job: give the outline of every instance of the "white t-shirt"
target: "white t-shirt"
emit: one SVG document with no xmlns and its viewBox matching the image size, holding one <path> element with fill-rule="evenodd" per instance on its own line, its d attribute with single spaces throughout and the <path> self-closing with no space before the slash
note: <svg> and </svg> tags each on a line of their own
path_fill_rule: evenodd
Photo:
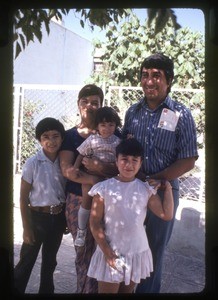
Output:
<svg viewBox="0 0 218 300">
<path fill-rule="evenodd" d="M 29 198 L 31 206 L 46 206 L 57 205 L 61 202 L 65 202 L 65 190 L 66 180 L 62 175 L 59 162 L 58 156 L 54 162 L 53 162 L 46 157 L 42 149 L 37 152 L 37 154 L 29 158 L 25 163 L 22 170 L 22 178 L 28 183 L 32 184 L 32 187 Z"/>
</svg>

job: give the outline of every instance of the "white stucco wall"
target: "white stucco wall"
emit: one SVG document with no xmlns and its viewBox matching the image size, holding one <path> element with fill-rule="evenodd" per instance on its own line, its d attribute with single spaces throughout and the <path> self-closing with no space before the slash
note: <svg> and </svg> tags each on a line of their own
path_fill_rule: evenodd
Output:
<svg viewBox="0 0 218 300">
<path fill-rule="evenodd" d="M 14 61 L 14 83 L 19 84 L 66 84 L 83 85 L 85 80 L 89 77 L 94 67 L 93 63 L 92 50 L 93 52 L 92 43 L 88 40 L 81 37 L 75 33 L 52 21 L 50 22 L 50 32 L 49 36 L 44 28 L 43 31 L 43 38 L 41 43 L 37 40 L 34 42 L 30 42 L 28 46 L 25 49 Z"/>
</svg>

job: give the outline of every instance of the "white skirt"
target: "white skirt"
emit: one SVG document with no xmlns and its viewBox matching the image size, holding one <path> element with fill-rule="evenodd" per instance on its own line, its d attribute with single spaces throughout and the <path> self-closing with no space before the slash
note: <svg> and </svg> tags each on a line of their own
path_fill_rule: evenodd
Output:
<svg viewBox="0 0 218 300">
<path fill-rule="evenodd" d="M 112 283 L 116 283 L 125 282 L 125 286 L 130 284 L 130 280 L 136 283 L 139 283 L 141 279 L 145 279 L 146 277 L 150 277 L 150 274 L 153 270 L 153 262 L 151 250 L 149 248 L 145 251 L 141 253 L 133 254 L 126 254 L 124 257 L 125 267 L 123 267 L 122 271 L 115 270 L 106 263 L 105 257 L 98 245 L 92 257 L 89 267 L 87 275 L 90 277 L 94 278 L 98 281 L 108 282 Z"/>
</svg>

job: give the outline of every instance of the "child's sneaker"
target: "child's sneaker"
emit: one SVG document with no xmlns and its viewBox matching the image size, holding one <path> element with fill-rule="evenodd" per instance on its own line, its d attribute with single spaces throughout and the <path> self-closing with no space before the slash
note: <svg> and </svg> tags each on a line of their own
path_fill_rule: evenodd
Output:
<svg viewBox="0 0 218 300">
<path fill-rule="evenodd" d="M 78 228 L 77 231 L 77 235 L 75 240 L 74 245 L 80 247 L 84 246 L 85 242 L 86 235 L 87 229 L 85 229 L 83 230 Z"/>
</svg>

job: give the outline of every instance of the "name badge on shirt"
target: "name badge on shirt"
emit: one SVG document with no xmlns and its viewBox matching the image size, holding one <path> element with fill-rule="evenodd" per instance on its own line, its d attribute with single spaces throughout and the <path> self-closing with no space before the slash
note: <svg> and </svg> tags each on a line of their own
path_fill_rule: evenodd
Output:
<svg viewBox="0 0 218 300">
<path fill-rule="evenodd" d="M 166 108 L 165 107 L 162 111 L 158 125 L 158 128 L 160 128 L 171 131 L 175 131 L 176 125 L 177 125 L 180 113 L 178 111 L 174 112 L 173 111 Z"/>
</svg>

